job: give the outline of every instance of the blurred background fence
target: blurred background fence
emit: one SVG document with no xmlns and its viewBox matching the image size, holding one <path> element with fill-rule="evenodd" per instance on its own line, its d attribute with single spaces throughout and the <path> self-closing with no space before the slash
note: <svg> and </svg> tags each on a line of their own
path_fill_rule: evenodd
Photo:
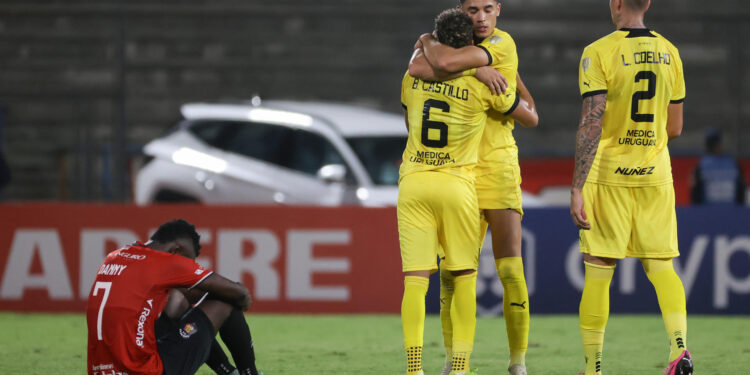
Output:
<svg viewBox="0 0 750 375">
<path fill-rule="evenodd" d="M 250 0 L 179 1 L 53 0 L 0 0 L 0 123 L 1 147 L 13 171 L 13 180 L 3 194 L 7 200 L 130 201 L 133 161 L 143 143 L 161 134 L 179 118 L 179 105 L 185 102 L 249 98 L 256 93 L 265 98 L 346 101 L 399 113 L 399 84 L 418 34 L 432 30 L 432 18 L 443 8 L 455 6 L 457 1 L 432 0 L 332 1 Z M 750 90 L 750 5 L 740 0 L 654 0 L 646 22 L 677 45 L 683 59 L 688 89 L 683 136 L 669 145 L 673 155 L 696 156 L 703 152 L 703 129 L 716 126 L 724 131 L 726 150 L 741 158 L 750 158 L 749 106 Z M 577 85 L 577 66 L 583 47 L 613 30 L 606 0 L 504 0 L 499 27 L 513 34 L 518 46 L 521 74 L 536 98 L 542 119 L 539 129 L 515 131 L 522 158 L 573 156 L 574 134 L 580 114 L 580 98 Z"/>
</svg>

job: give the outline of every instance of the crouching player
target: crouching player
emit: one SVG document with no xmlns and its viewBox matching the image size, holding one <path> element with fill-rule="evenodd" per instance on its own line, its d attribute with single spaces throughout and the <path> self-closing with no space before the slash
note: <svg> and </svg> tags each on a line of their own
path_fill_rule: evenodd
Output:
<svg viewBox="0 0 750 375">
<path fill-rule="evenodd" d="M 192 225 L 183 220 L 174 220 L 161 225 L 146 244 L 136 243 L 110 253 L 100 267 L 88 298 L 87 310 L 88 344 L 87 371 L 89 375 L 116 375 L 120 374 L 171 375 L 194 374 L 207 359 L 216 333 L 236 311 L 245 311 L 251 304 L 251 298 L 247 288 L 202 267 L 194 261 L 200 250 L 199 236 Z M 165 309 L 170 291 L 176 288 L 194 289 L 209 293 L 213 299 L 202 302 L 195 308 L 188 308 L 175 297 L 169 308 Z"/>
</svg>

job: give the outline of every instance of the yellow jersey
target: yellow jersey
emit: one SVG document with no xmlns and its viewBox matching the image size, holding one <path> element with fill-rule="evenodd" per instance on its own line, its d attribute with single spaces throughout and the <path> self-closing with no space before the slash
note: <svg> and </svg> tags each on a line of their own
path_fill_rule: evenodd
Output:
<svg viewBox="0 0 750 375">
<path fill-rule="evenodd" d="M 517 157 L 517 147 L 512 132 L 514 128 L 514 120 L 502 111 L 490 110 L 488 113 L 487 122 L 479 149 L 479 167 L 483 170 L 492 169 L 493 162 L 503 161 L 511 157 Z M 487 53 L 489 60 L 489 65 L 498 70 L 505 76 L 508 82 L 506 93 L 515 93 L 517 84 L 516 79 L 518 67 L 518 59 L 515 42 L 511 36 L 506 32 L 496 28 L 491 35 L 475 45 Z"/>
<path fill-rule="evenodd" d="M 584 48 L 579 68 L 579 87 L 583 97 L 604 93 L 607 94 L 606 108 L 602 120 L 602 132 L 596 155 L 586 181 L 618 186 L 651 186 L 670 183 L 672 179 L 670 159 L 667 147 L 668 136 L 666 127 L 669 103 L 681 103 L 685 97 L 685 85 L 682 64 L 677 48 L 661 35 L 647 29 L 619 29 Z"/>
<path fill-rule="evenodd" d="M 479 145 L 487 117 L 487 112 L 490 108 L 503 113 L 511 113 L 519 102 L 515 92 L 494 96 L 486 86 L 473 77 L 461 77 L 443 82 L 429 82 L 410 76 L 407 71 L 402 80 L 401 101 L 406 113 L 409 126 L 409 134 L 400 169 L 400 178 L 415 172 L 433 170 L 453 174 L 474 182 L 474 173 L 473 169 L 476 164 Z"/>
</svg>

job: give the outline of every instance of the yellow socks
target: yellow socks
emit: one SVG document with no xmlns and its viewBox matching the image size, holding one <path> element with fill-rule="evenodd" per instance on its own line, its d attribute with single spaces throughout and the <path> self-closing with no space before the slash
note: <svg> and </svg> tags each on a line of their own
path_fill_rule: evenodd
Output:
<svg viewBox="0 0 750 375">
<path fill-rule="evenodd" d="M 649 259 L 641 259 L 645 272 L 655 289 L 665 325 L 670 344 L 670 351 L 669 362 L 675 360 L 687 347 L 686 335 L 687 331 L 686 314 L 686 299 L 683 285 L 679 277 L 674 270 L 672 259 L 667 260 Z"/>
<path fill-rule="evenodd" d="M 449 271 L 441 268 L 440 271 L 440 314 L 444 343 L 446 354 L 446 362 L 451 361 L 452 355 L 453 328 L 450 314 L 454 291 L 454 278 Z"/>
<path fill-rule="evenodd" d="M 510 353 L 510 361 L 509 366 L 518 364 L 525 365 L 525 357 L 528 345 L 529 323 L 530 322 L 528 293 L 524 273 L 522 257 L 505 257 L 495 260 L 497 272 L 503 286 L 503 312 L 506 322 L 506 329 L 508 337 Z"/>
<path fill-rule="evenodd" d="M 601 373 L 602 352 L 604 339 L 604 334 L 609 312 L 609 289 L 615 266 L 601 266 L 584 262 L 585 268 L 585 282 L 579 309 L 580 325 L 586 363 L 585 374 L 590 375 Z"/>
<path fill-rule="evenodd" d="M 424 277 L 414 276 L 406 276 L 404 283 L 404 292 L 402 302 L 401 313 L 405 347 L 407 359 L 407 375 L 418 374 L 422 369 L 422 353 L 425 315 L 425 298 L 429 283 L 429 279 Z"/>
<path fill-rule="evenodd" d="M 477 272 L 472 272 L 471 274 L 454 277 L 454 293 L 450 311 L 453 330 L 452 357 L 452 371 L 455 372 L 469 371 L 469 361 L 473 346 L 476 324 L 476 284 Z"/>
</svg>

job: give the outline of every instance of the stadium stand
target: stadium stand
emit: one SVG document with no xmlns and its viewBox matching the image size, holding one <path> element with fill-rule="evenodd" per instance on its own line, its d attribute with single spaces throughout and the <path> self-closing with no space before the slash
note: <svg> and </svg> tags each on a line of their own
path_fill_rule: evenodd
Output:
<svg viewBox="0 0 750 375">
<path fill-rule="evenodd" d="M 455 1 L 412 0 L 303 2 L 287 0 L 164 1 L 160 2 L 103 0 L 95 2 L 72 0 L 66 2 L 9 0 L 0 3 L 0 100 L 6 108 L 4 150 L 14 173 L 14 182 L 5 189 L 6 200 L 60 199 L 129 201 L 130 197 L 130 161 L 140 145 L 162 133 L 177 118 L 179 105 L 187 101 L 248 98 L 257 93 L 269 98 L 346 100 L 399 112 L 398 85 L 413 44 L 419 34 L 430 30 L 433 16 L 440 9 L 455 5 Z M 665 0 L 653 3 L 649 16 L 660 32 L 679 46 L 685 66 L 688 90 L 683 136 L 670 146 L 674 156 L 698 156 L 702 147 L 702 128 L 721 125 L 727 137 L 726 149 L 742 159 L 746 169 L 750 158 L 750 132 L 740 130 L 750 121 L 750 113 L 740 105 L 750 97 L 750 58 L 746 36 L 750 30 L 750 8 L 739 0 L 704 2 L 696 0 Z M 580 107 L 576 77 L 579 54 L 593 35 L 602 35 L 613 27 L 596 0 L 570 0 L 562 8 L 557 0 L 505 0 L 499 25 L 516 38 L 523 77 L 537 100 L 542 121 L 538 130 L 515 132 L 522 158 L 571 157 Z"/>
</svg>

